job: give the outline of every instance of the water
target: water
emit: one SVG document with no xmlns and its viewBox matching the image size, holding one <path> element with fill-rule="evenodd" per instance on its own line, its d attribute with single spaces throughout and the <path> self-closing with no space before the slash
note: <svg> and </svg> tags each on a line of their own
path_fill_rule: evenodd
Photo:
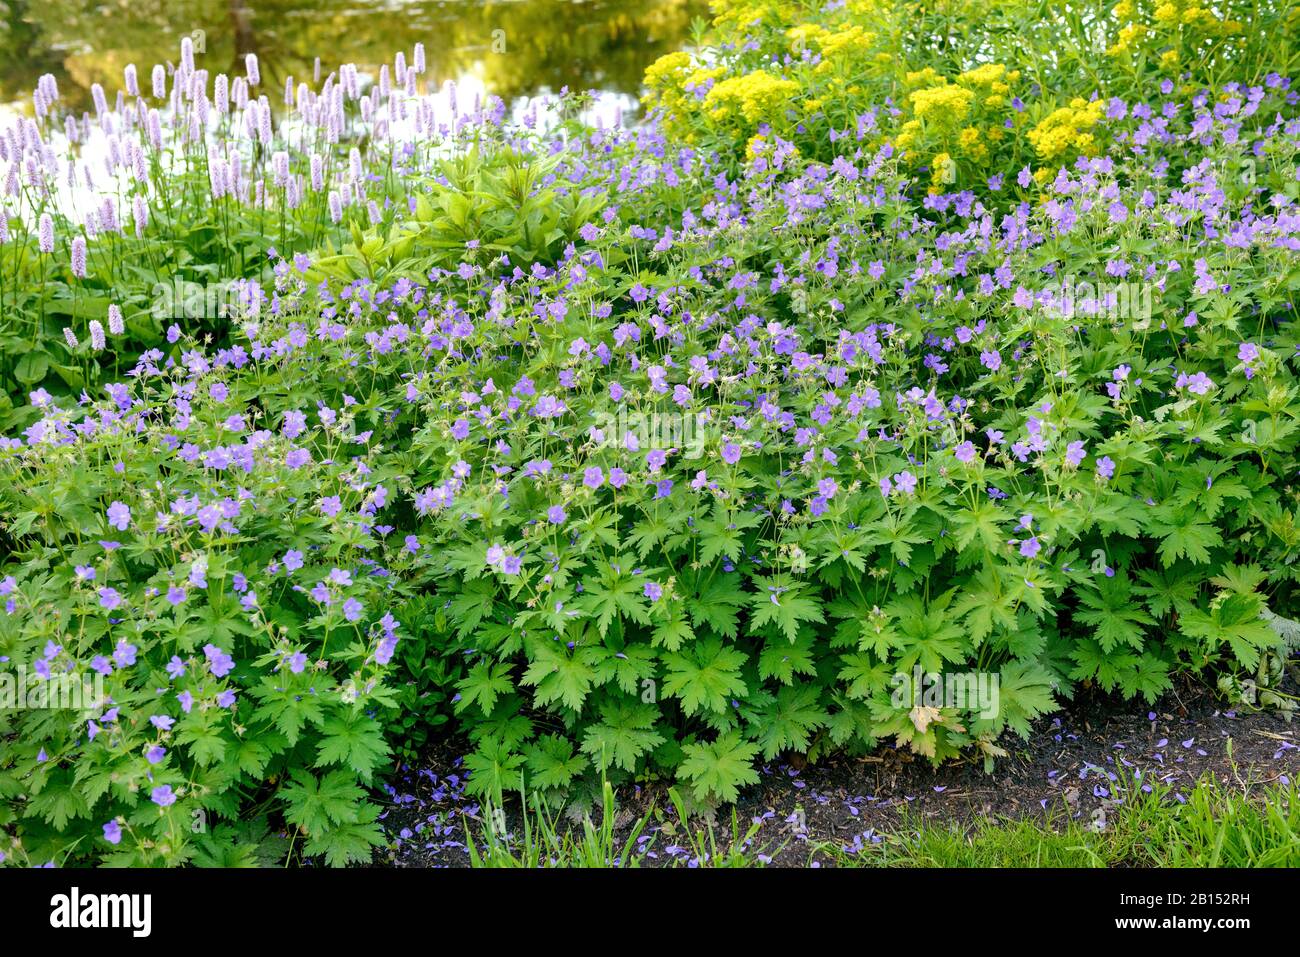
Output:
<svg viewBox="0 0 1300 957">
<path fill-rule="evenodd" d="M 135 62 L 144 82 L 153 63 L 176 62 L 182 37 L 194 39 L 197 65 L 212 72 L 241 73 L 243 54 L 257 53 L 267 91 L 283 88 L 286 77 L 311 82 L 317 56 L 324 75 L 346 62 L 373 68 L 424 42 L 431 81 L 454 80 L 469 91 L 480 90 L 511 100 L 569 89 L 594 89 L 625 109 L 634 106 L 645 67 L 659 56 L 685 44 L 692 19 L 706 14 L 705 0 L 514 0 L 510 2 L 442 2 L 386 0 L 139 0 L 89 5 L 83 0 L 15 0 L 0 4 L 0 101 L 22 111 L 40 74 L 54 73 L 65 104 L 90 109 L 90 85 L 99 81 L 112 95 L 122 84 L 122 68 Z"/>
</svg>

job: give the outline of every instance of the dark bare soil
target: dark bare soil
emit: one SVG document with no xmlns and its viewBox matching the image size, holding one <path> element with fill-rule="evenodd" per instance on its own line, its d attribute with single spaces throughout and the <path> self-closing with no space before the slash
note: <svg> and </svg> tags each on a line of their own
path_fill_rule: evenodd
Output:
<svg viewBox="0 0 1300 957">
<path fill-rule="evenodd" d="M 1273 782 L 1295 780 L 1300 771 L 1300 721 L 1290 725 L 1278 714 L 1228 709 L 1218 697 L 1198 686 L 1185 686 L 1166 695 L 1152 708 L 1095 695 L 1080 697 L 1056 715 L 1037 722 L 1028 741 L 1009 735 L 998 743 L 1009 752 L 987 775 L 980 760 L 953 762 L 937 768 L 907 752 L 886 747 L 866 758 L 839 757 L 808 764 L 798 754 L 761 768 L 762 783 L 743 792 L 735 808 L 742 835 L 754 824 L 760 825 L 746 849 L 775 865 L 802 866 L 832 862 L 829 845 L 852 855 L 898 829 L 924 821 L 942 824 L 984 819 L 1067 817 L 1090 823 L 1112 806 L 1117 781 L 1138 771 L 1142 781 L 1166 783 L 1176 801 L 1204 775 L 1212 775 L 1232 790 L 1249 791 Z M 428 752 L 419 767 L 404 768 L 390 788 L 383 821 L 393 844 L 374 858 L 378 867 L 467 867 L 466 828 L 478 838 L 483 824 L 480 802 L 465 795 L 458 746 L 450 742 Z M 663 784 L 619 788 L 616 833 L 625 837 L 633 823 L 655 807 L 664 811 L 639 839 L 641 865 L 690 864 L 695 855 L 685 841 Z M 714 823 L 720 851 L 731 843 L 731 810 L 721 810 Z M 507 809 L 507 823 L 517 831 L 518 808 Z"/>
</svg>

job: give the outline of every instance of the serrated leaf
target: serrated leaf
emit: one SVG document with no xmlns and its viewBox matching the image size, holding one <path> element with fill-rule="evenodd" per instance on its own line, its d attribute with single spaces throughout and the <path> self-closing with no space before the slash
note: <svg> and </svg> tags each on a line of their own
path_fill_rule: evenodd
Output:
<svg viewBox="0 0 1300 957">
<path fill-rule="evenodd" d="M 679 769 L 680 776 L 691 782 L 696 797 L 701 800 L 713 798 L 723 801 L 735 801 L 740 786 L 758 784 L 759 778 L 752 764 L 759 751 L 757 746 L 742 739 L 738 733 L 731 732 L 720 736 L 714 743 L 694 743 L 683 746 L 684 759 Z"/>
</svg>

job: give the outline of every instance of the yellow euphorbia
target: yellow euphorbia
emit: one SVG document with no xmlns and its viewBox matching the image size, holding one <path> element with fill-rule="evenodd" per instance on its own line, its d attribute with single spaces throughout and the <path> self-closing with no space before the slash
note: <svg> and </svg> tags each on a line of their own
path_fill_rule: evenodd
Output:
<svg viewBox="0 0 1300 957">
<path fill-rule="evenodd" d="M 1061 156 L 1071 149 L 1085 154 L 1094 147 L 1093 135 L 1087 131 L 1102 118 L 1104 107 L 1102 101 L 1087 102 L 1081 98 L 1074 98 L 1067 107 L 1062 107 L 1054 111 L 1027 133 L 1027 137 L 1040 157 L 1049 161 Z"/>
<path fill-rule="evenodd" d="M 768 18 L 779 20 L 782 11 L 779 0 L 715 0 L 712 4 L 714 26 L 730 30 L 744 27 Z"/>
<path fill-rule="evenodd" d="M 916 120 L 908 120 L 901 126 L 899 135 L 895 139 L 894 145 L 901 150 L 907 150 L 915 143 L 920 132 L 920 123 Z"/>
<path fill-rule="evenodd" d="M 655 88 L 661 88 L 675 83 L 679 75 L 687 68 L 691 66 L 691 59 L 689 54 L 681 51 L 666 54 L 660 57 L 645 70 L 645 85 Z"/>
<path fill-rule="evenodd" d="M 819 40 L 823 54 L 828 57 L 833 57 L 848 52 L 853 52 L 867 49 L 876 35 L 854 24 L 837 32 L 823 35 Z"/>
<path fill-rule="evenodd" d="M 1119 30 L 1118 41 L 1107 50 L 1108 54 L 1116 55 L 1130 51 L 1136 42 L 1146 36 L 1149 31 L 1146 25 L 1131 23 Z"/>
<path fill-rule="evenodd" d="M 946 84 L 912 92 L 910 98 L 915 114 L 919 119 L 945 126 L 956 126 L 963 122 L 969 114 L 975 96 L 970 90 L 951 84 Z"/>
<path fill-rule="evenodd" d="M 978 163 L 984 163 L 988 158 L 988 150 L 982 139 L 981 132 L 977 127 L 965 127 L 958 136 L 958 143 L 964 153 Z"/>
<path fill-rule="evenodd" d="M 707 88 L 710 82 L 718 79 L 726 74 L 726 67 L 715 67 L 695 70 L 688 75 L 682 85 L 682 90 L 699 95 L 697 91 Z"/>
<path fill-rule="evenodd" d="M 738 115 L 750 123 L 773 119 L 778 110 L 785 106 L 799 91 L 799 83 L 770 74 L 763 70 L 758 70 L 752 73 L 736 77 L 729 77 L 717 83 L 705 97 L 704 106 L 715 119 L 725 119 Z"/>
<path fill-rule="evenodd" d="M 919 71 L 910 71 L 905 74 L 905 84 L 910 87 L 932 86 L 937 83 L 943 83 L 947 81 L 932 67 L 926 67 Z"/>
<path fill-rule="evenodd" d="M 1176 6 L 1172 3 L 1167 2 L 1162 4 L 1155 10 L 1153 15 L 1156 20 L 1163 23 L 1175 23 L 1178 19 L 1178 11 Z"/>
<path fill-rule="evenodd" d="M 1005 93 L 1004 77 L 1013 82 L 1019 78 L 1019 71 L 1008 74 L 1004 64 L 985 64 L 962 73 L 957 78 L 958 82 L 968 86 L 976 86 L 993 88 L 995 84 L 1001 84 Z"/>
</svg>

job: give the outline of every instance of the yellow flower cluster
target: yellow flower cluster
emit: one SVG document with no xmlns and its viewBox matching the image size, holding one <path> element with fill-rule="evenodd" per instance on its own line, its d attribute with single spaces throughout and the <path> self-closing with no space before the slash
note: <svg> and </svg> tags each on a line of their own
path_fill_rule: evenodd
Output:
<svg viewBox="0 0 1300 957">
<path fill-rule="evenodd" d="M 981 164 L 987 161 L 989 155 L 987 147 L 982 140 L 980 130 L 976 127 L 971 126 L 963 129 L 959 135 L 958 143 L 963 152 L 976 162 Z"/>
<path fill-rule="evenodd" d="M 1042 159 L 1051 162 L 1072 149 L 1080 153 L 1090 153 L 1095 145 L 1093 134 L 1087 131 L 1102 118 L 1104 107 L 1101 100 L 1090 102 L 1076 97 L 1066 106 L 1055 110 L 1028 132 L 1027 138 Z"/>
<path fill-rule="evenodd" d="M 986 64 L 960 74 L 957 79 L 959 83 L 978 92 L 983 98 L 984 105 L 991 107 L 999 107 L 1006 103 L 1012 84 L 1020 79 L 1020 70 L 1008 72 L 1004 64 Z"/>
<path fill-rule="evenodd" d="M 1006 134 L 1004 108 L 1008 106 L 1013 84 L 1020 80 L 1020 73 L 999 63 L 989 63 L 961 72 L 952 80 L 930 67 L 904 73 L 904 86 L 913 116 L 902 124 L 894 140 L 895 147 L 910 152 L 914 159 L 931 149 L 939 149 L 931 156 L 932 190 L 951 183 L 956 170 L 955 156 L 961 156 L 977 169 L 992 162 L 994 151 Z"/>
<path fill-rule="evenodd" d="M 1009 88 L 1003 81 L 1005 77 L 1013 81 L 1019 78 L 1019 71 L 1015 71 L 1009 75 L 1004 64 L 986 64 L 959 74 L 958 81 L 962 85 L 998 89 L 1002 92 L 1007 92 Z"/>
<path fill-rule="evenodd" d="M 921 123 L 916 120 L 907 120 L 900 128 L 899 134 L 894 139 L 894 145 L 901 150 L 910 150 L 918 141 L 921 131 Z"/>
<path fill-rule="evenodd" d="M 875 38 L 874 34 L 857 25 L 852 25 L 828 34 L 818 39 L 824 56 L 831 58 L 847 53 L 853 53 L 867 50 Z"/>
<path fill-rule="evenodd" d="M 683 91 L 699 96 L 703 95 L 710 87 L 710 81 L 715 81 L 726 74 L 726 67 L 701 68 L 692 71 L 681 84 Z"/>
<path fill-rule="evenodd" d="M 1118 55 L 1132 51 L 1144 41 L 1150 39 L 1160 48 L 1190 34 L 1193 39 L 1206 36 L 1224 36 L 1241 32 L 1242 26 L 1238 21 L 1222 18 L 1200 4 L 1199 0 L 1154 0 L 1156 5 L 1149 15 L 1149 22 L 1143 22 L 1143 16 L 1137 0 L 1121 0 L 1111 10 L 1112 15 L 1123 25 L 1118 32 L 1115 43 L 1106 51 L 1111 55 Z M 1163 49 L 1160 59 L 1163 65 L 1169 68 L 1177 67 L 1180 58 L 1177 49 Z"/>
<path fill-rule="evenodd" d="M 748 74 L 721 80 L 708 92 L 703 104 L 714 119 L 729 119 L 738 115 L 751 124 L 766 120 L 779 119 L 779 111 L 799 92 L 799 84 L 795 81 L 772 75 L 762 69 Z"/>
<path fill-rule="evenodd" d="M 992 6 L 990 0 L 837 0 L 830 4 L 785 0 L 711 0 L 715 27 L 700 47 L 713 53 L 673 53 L 655 62 L 646 72 L 646 105 L 658 109 L 665 129 L 689 142 L 732 147 L 739 156 L 764 151 L 762 142 L 747 142 L 761 122 L 769 122 L 783 139 L 825 138 L 826 127 L 842 128 L 845 121 L 889 96 L 900 109 L 880 118 L 871 131 L 874 146 L 887 141 L 906 154 L 905 162 L 928 182 L 938 156 L 976 183 L 1006 163 L 1022 164 L 1030 154 L 1037 166 L 1096 152 L 1105 133 L 1099 122 L 1105 106 L 1068 98 L 1094 88 L 1122 90 L 1138 64 L 1130 60 L 1095 64 L 1097 76 L 1074 83 L 1057 76 L 1060 110 L 1025 108 L 1015 97 L 1028 97 L 1018 65 L 1027 71 L 1038 54 L 1010 46 L 1000 62 L 963 61 L 964 70 L 929 45 L 912 43 L 918 19 L 942 18 L 953 31 L 965 24 L 978 33 Z M 1112 54 L 1134 56 L 1187 84 L 1204 84 L 1219 73 L 1219 60 L 1242 49 L 1253 57 L 1257 38 L 1240 36 L 1228 47 L 1217 40 L 1242 28 L 1228 18 L 1239 5 L 1211 0 L 1107 0 L 1111 12 L 1099 24 Z M 1272 29 L 1289 32 L 1300 17 L 1300 0 L 1262 0 Z M 1009 22 L 1035 22 L 1033 10 L 1007 11 Z"/>
<path fill-rule="evenodd" d="M 905 74 L 906 85 L 910 88 L 935 85 L 945 83 L 946 79 L 939 74 L 933 67 L 926 67 L 919 71 L 910 71 Z"/>
<path fill-rule="evenodd" d="M 766 19 L 779 21 L 781 12 L 779 0 L 716 0 L 711 4 L 714 26 L 729 32 L 750 26 Z"/>
<path fill-rule="evenodd" d="M 1116 43 L 1111 46 L 1107 52 L 1111 55 L 1118 55 L 1132 50 L 1138 41 L 1144 38 L 1149 32 L 1147 27 L 1141 24 L 1131 23 L 1122 28 L 1119 32 Z"/>
<path fill-rule="evenodd" d="M 870 52 L 875 35 L 859 25 L 853 24 L 830 30 L 817 24 L 804 23 L 790 28 L 785 32 L 795 53 L 809 48 L 821 54 L 821 61 L 816 68 L 817 73 L 826 73 L 835 69 L 838 64 L 855 60 Z"/>
<path fill-rule="evenodd" d="M 968 116 L 975 97 L 973 92 L 960 86 L 945 83 L 941 85 L 915 91 L 909 96 L 915 115 L 921 121 L 949 127 L 959 126 Z"/>
<path fill-rule="evenodd" d="M 646 95 L 642 99 L 647 107 L 663 109 L 665 126 L 690 138 L 695 134 L 686 132 L 690 129 L 689 117 L 699 112 L 700 102 L 711 83 L 726 74 L 725 67 L 698 68 L 686 52 L 674 52 L 661 57 L 648 67 L 645 74 Z"/>
<path fill-rule="evenodd" d="M 666 54 L 660 57 L 645 70 L 645 83 L 652 88 L 661 89 L 674 84 L 682 73 L 691 66 L 691 58 L 689 53 L 679 51 Z"/>
<path fill-rule="evenodd" d="M 647 107 L 658 107 L 663 109 L 667 118 L 666 122 L 671 126 L 676 126 L 676 119 L 684 115 L 688 107 L 687 98 L 683 90 L 686 78 L 693 67 L 691 57 L 686 52 L 673 52 L 660 57 L 648 67 L 645 73 L 645 83 L 647 90 L 643 100 Z"/>
</svg>

